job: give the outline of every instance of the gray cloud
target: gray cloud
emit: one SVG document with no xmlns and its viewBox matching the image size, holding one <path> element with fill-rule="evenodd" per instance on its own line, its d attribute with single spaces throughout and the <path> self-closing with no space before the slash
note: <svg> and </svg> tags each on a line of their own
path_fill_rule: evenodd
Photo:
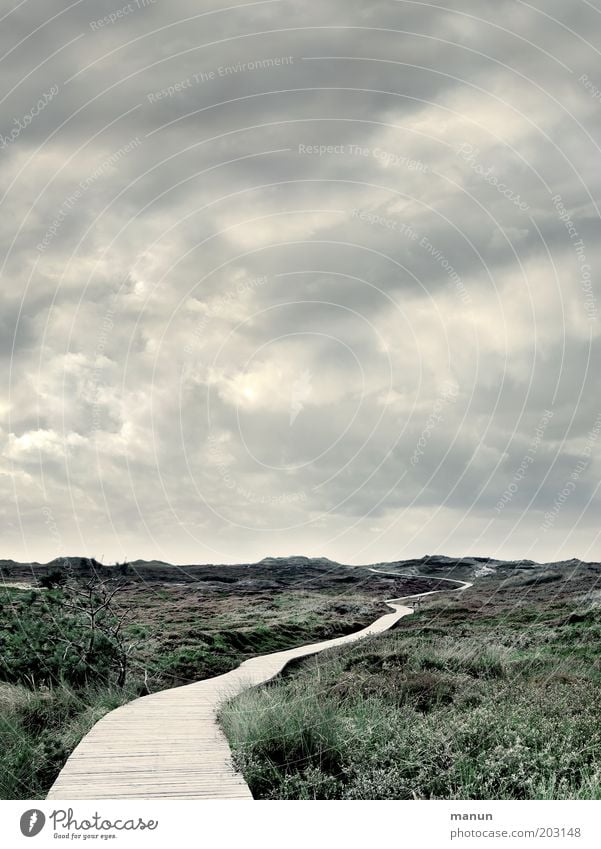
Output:
<svg viewBox="0 0 601 849">
<path fill-rule="evenodd" d="M 0 159 L 2 274 L 0 325 L 5 378 L 0 405 L 0 479 L 5 556 L 44 559 L 62 553 L 220 562 L 301 551 L 359 563 L 433 552 L 547 559 L 566 556 L 597 557 L 599 385 L 599 228 L 601 78 L 593 42 L 601 20 L 589 3 L 460 2 L 445 9 L 416 2 L 329 2 L 308 10 L 287 0 L 228 8 L 227 4 L 82 2 L 70 8 L 53 2 L 20 5 L 3 20 L 0 43 L 3 92 Z M 538 437 L 545 410 L 552 413 Z"/>
</svg>

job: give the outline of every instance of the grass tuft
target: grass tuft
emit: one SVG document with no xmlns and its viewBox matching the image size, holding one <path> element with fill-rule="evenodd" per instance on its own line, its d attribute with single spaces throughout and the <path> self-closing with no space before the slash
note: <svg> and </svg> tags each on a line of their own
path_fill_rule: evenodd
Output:
<svg viewBox="0 0 601 849">
<path fill-rule="evenodd" d="M 601 694 L 598 687 L 599 617 L 588 622 L 586 649 L 572 643 L 573 621 L 562 628 L 545 626 L 513 633 L 511 618 L 493 628 L 461 625 L 460 630 L 442 614 L 437 621 L 439 634 L 421 634 L 412 627 L 309 659 L 268 686 L 247 692 L 223 707 L 220 718 L 238 764 L 257 799 L 601 799 Z"/>
</svg>

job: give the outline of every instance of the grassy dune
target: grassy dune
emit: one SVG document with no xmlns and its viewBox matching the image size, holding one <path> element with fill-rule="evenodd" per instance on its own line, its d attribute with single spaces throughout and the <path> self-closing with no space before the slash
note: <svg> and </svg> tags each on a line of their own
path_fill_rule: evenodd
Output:
<svg viewBox="0 0 601 849">
<path fill-rule="evenodd" d="M 281 569 L 277 565 L 268 567 L 269 582 L 260 570 L 236 568 L 217 580 L 189 583 L 130 580 L 115 599 L 115 616 L 127 612 L 126 642 L 132 646 L 126 683 L 120 688 L 110 654 L 97 656 L 94 668 L 82 668 L 74 661 L 67 665 L 64 652 L 65 642 L 53 642 L 57 636 L 71 634 L 76 624 L 80 638 L 86 626 L 67 615 L 59 598 L 49 607 L 49 595 L 38 587 L 0 586 L 0 799 L 43 798 L 80 738 L 107 712 L 140 695 L 206 678 L 230 670 L 249 657 L 344 634 L 365 626 L 381 612 L 384 590 L 380 579 L 342 569 Z"/>
<path fill-rule="evenodd" d="M 463 597 L 435 596 L 391 634 L 305 661 L 268 686 L 247 693 L 224 709 L 223 722 L 238 760 L 257 798 L 598 798 L 600 794 L 600 730 L 601 626 L 598 566 L 582 566 L 581 572 L 551 571 L 510 575 L 509 580 L 482 579 Z M 247 657 L 357 630 L 383 612 L 382 599 L 432 588 L 414 580 L 384 578 L 359 570 L 325 567 L 306 572 L 270 564 L 263 574 L 241 566 L 225 581 L 216 579 L 185 583 L 130 580 L 118 597 L 117 615 L 127 610 L 127 638 L 133 647 L 126 685 L 119 688 L 109 655 L 98 655 L 94 670 L 68 669 L 46 639 L 74 625 L 63 620 L 60 604 L 46 608 L 44 590 L 0 589 L 0 798 L 42 798 L 78 741 L 106 712 L 140 695 L 228 671 Z"/>
<path fill-rule="evenodd" d="M 256 798 L 411 799 L 445 798 L 456 799 L 601 799 L 601 610 L 584 583 L 560 581 L 535 581 L 536 592 L 526 592 L 520 581 L 497 586 L 492 580 L 460 600 L 434 601 L 429 607 L 400 623 L 398 630 L 352 647 L 328 652 L 302 662 L 270 685 L 243 694 L 223 709 L 221 719 L 239 765 Z"/>
<path fill-rule="evenodd" d="M 32 690 L 20 685 L 0 684 L 0 748 L 1 754 L 0 799 L 43 798 L 67 757 L 87 731 L 106 713 L 134 697 L 133 691 L 99 685 L 77 690 L 64 684 L 42 690 Z"/>
</svg>

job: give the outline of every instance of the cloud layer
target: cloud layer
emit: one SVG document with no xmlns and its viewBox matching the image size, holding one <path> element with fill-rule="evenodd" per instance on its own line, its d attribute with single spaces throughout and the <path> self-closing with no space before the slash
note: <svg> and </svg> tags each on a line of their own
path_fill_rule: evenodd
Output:
<svg viewBox="0 0 601 849">
<path fill-rule="evenodd" d="M 250 561 L 268 554 L 321 554 L 347 562 L 376 561 L 430 553 L 599 559 L 600 323 L 599 317 L 601 81 L 594 35 L 601 29 L 601 12 L 585 2 L 496 0 L 435 5 L 416 2 L 337 0 L 308 7 L 282 0 L 233 5 L 156 0 L 63 3 L 20 4 L 5 16 L 0 33 L 2 111 L 0 163 L 2 275 L 0 322 L 4 388 L 0 404 L 0 473 L 3 556 L 46 560 L 60 553 L 200 562 Z"/>
</svg>

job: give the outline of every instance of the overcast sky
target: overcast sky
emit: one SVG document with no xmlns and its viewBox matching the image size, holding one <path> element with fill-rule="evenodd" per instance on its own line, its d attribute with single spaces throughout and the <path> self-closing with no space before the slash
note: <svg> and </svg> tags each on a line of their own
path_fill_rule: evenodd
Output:
<svg viewBox="0 0 601 849">
<path fill-rule="evenodd" d="M 433 4 L 407 0 L 331 0 L 307 4 L 286 0 L 235 4 L 186 0 L 6 1 L 0 14 L 0 216 L 2 393 L 0 397 L 1 557 L 45 561 L 64 553 L 112 560 L 143 557 L 181 562 L 249 562 L 267 555 L 322 555 L 351 564 L 427 554 L 600 559 L 601 371 L 600 364 L 601 4 L 584 0 L 455 0 Z"/>
</svg>

